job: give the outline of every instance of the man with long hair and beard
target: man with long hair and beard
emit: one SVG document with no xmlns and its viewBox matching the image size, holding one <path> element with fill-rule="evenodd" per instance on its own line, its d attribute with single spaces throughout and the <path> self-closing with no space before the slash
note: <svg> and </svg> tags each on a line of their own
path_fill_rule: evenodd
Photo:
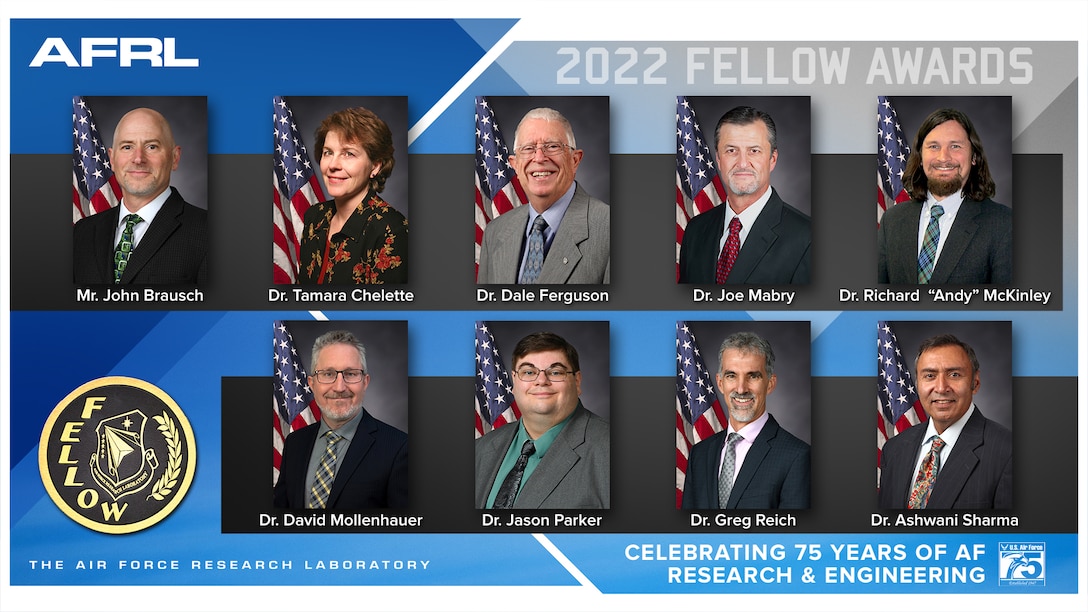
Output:
<svg viewBox="0 0 1088 612">
<path fill-rule="evenodd" d="M 890 208 L 883 216 L 878 232 L 878 282 L 898 284 L 1007 284 L 1011 282 L 1012 242 L 1012 209 L 991 200 L 996 190 L 980 137 L 967 115 L 957 109 L 943 108 L 930 113 L 919 129 L 904 173 L 903 184 L 912 199 Z"/>
</svg>

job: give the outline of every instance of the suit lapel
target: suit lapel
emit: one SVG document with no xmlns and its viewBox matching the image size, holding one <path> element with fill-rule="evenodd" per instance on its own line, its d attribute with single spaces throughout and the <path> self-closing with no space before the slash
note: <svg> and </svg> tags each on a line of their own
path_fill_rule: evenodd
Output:
<svg viewBox="0 0 1088 612">
<path fill-rule="evenodd" d="M 494 484 L 504 456 L 517 433 L 520 424 L 515 422 L 506 425 L 485 437 L 477 459 L 478 465 L 491 466 L 490 470 L 483 474 L 477 474 L 477 478 L 484 478 L 486 482 L 476 488 L 479 493 L 476 502 L 478 508 L 487 508 L 487 501 Z"/>
<path fill-rule="evenodd" d="M 936 284 L 947 283 L 949 278 L 967 249 L 978 227 L 977 217 L 981 211 L 981 206 L 979 202 L 965 199 L 962 203 L 947 238 L 930 280 L 930 284 Z"/>
<path fill-rule="evenodd" d="M 130 257 L 129 261 L 122 276 L 122 283 L 131 283 L 145 265 L 152 260 L 156 253 L 180 225 L 179 217 L 183 210 L 182 201 L 177 191 L 171 187 L 172 193 L 158 213 Z"/>
<path fill-rule="evenodd" d="M 780 224 L 782 213 L 782 202 L 772 188 L 772 194 L 766 205 L 756 219 L 740 251 L 727 280 L 728 284 L 743 284 L 748 282 L 748 277 L 756 268 L 759 262 L 778 239 L 776 228 Z"/>
<path fill-rule="evenodd" d="M 296 460 L 286 468 L 291 470 L 288 482 L 293 483 L 293 491 L 288 491 L 289 499 L 300 500 L 301 507 L 308 507 L 309 493 L 305 486 L 309 459 L 315 442 L 319 425 L 314 425 L 299 430 L 291 434 L 301 436 L 301 452 L 295 454 Z"/>
<path fill-rule="evenodd" d="M 691 282 L 700 282 L 715 283 L 716 269 L 721 250 L 719 246 L 724 230 L 725 207 L 728 205 L 724 203 L 703 214 L 711 215 L 708 223 L 702 224 L 705 230 L 702 236 L 695 236 L 690 244 L 698 248 L 691 254 L 693 258 L 693 266 L 697 269 L 693 274 Z"/>
<path fill-rule="evenodd" d="M 936 508 L 952 508 L 965 484 L 979 462 L 976 451 L 983 443 L 984 418 L 977 407 L 964 427 L 944 466 L 942 466 L 927 505 Z"/>
<path fill-rule="evenodd" d="M 589 420 L 586 409 L 579 403 L 574 416 L 550 446 L 545 456 L 526 482 L 515 503 L 515 508 L 539 508 L 581 458 L 575 449 L 584 444 Z"/>
<path fill-rule="evenodd" d="M 913 485 L 915 475 L 916 461 L 922 438 L 926 431 L 926 425 L 924 421 L 921 425 L 917 425 L 898 435 L 904 436 L 907 452 L 894 468 L 892 476 L 889 483 L 892 488 L 894 507 L 906 509 L 910 491 Z"/>
<path fill-rule="evenodd" d="M 889 277 L 893 279 L 900 277 L 910 279 L 908 284 L 916 284 L 918 273 L 918 255 L 920 246 L 918 240 L 918 227 L 922 204 L 914 199 L 894 205 L 897 209 L 903 207 L 905 211 L 899 224 L 890 225 L 886 227 L 887 250 L 886 254 Z"/>
<path fill-rule="evenodd" d="M 489 281 L 496 284 L 515 284 L 517 280 L 521 263 L 520 259 L 522 244 L 525 240 L 525 235 L 529 214 L 529 204 L 525 204 L 503 214 L 513 215 L 513 225 L 517 230 L 506 235 L 498 233 L 499 243 L 496 252 L 496 259 L 498 263 L 495 278 Z"/>
<path fill-rule="evenodd" d="M 335 508 L 338 499 L 369 450 L 375 442 L 375 436 L 377 429 L 377 423 L 364 409 L 357 429 L 348 447 L 347 452 L 337 471 L 327 504 L 328 508 Z"/>
<path fill-rule="evenodd" d="M 541 271 L 539 282 L 543 284 L 561 284 L 566 282 L 582 257 L 579 246 L 589 238 L 588 217 L 588 196 L 581 190 L 580 186 L 576 186 L 575 192 L 560 224 Z"/>
<path fill-rule="evenodd" d="M 745 456 L 743 463 L 732 488 L 728 504 L 729 509 L 735 509 L 747 487 L 752 481 L 759 469 L 761 463 L 767 455 L 771 447 L 771 441 L 776 437 L 779 427 L 773 416 L 769 415 L 768 420 L 756 438 Z"/>
<path fill-rule="evenodd" d="M 94 252 L 95 264 L 102 279 L 107 283 L 114 283 L 114 253 L 115 247 L 114 243 L 121 205 L 97 214 L 105 215 L 106 221 L 95 226 L 94 243 Z"/>
</svg>

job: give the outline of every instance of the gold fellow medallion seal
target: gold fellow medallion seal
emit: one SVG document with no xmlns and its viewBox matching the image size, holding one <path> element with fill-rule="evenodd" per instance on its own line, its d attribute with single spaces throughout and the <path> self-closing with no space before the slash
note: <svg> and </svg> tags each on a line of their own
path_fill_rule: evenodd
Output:
<svg viewBox="0 0 1088 612">
<path fill-rule="evenodd" d="M 44 485 L 55 504 L 68 516 L 85 527 L 104 533 L 123 534 L 145 529 L 164 519 L 178 506 L 191 485 L 196 465 L 195 439 L 189 422 L 176 402 L 158 387 L 138 379 L 115 376 L 93 380 L 74 390 L 54 408 L 44 427 L 39 444 L 39 467 Z"/>
</svg>

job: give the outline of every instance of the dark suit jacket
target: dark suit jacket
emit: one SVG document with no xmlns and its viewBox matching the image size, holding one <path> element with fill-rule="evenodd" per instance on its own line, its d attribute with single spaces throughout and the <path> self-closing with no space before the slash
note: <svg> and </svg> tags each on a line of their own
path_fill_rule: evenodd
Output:
<svg viewBox="0 0 1088 612">
<path fill-rule="evenodd" d="M 403 508 L 409 506 L 408 438 L 407 434 L 373 417 L 363 408 L 361 420 L 338 470 L 326 506 L 327 510 L 357 510 L 379 508 Z M 280 477 L 274 490 L 274 506 L 278 508 L 304 509 L 309 501 L 309 492 L 305 486 L 308 464 L 317 437 L 320 421 L 287 436 L 281 463 Z"/>
<path fill-rule="evenodd" d="M 206 211 L 185 202 L 177 190 L 171 186 L 171 194 L 131 255 L 120 284 L 205 284 L 207 275 L 207 254 L 209 238 Z M 77 285 L 112 284 L 114 271 L 114 239 L 121 209 L 120 205 L 81 220 L 75 224 L 73 248 L 74 264 L 74 280 Z"/>
<path fill-rule="evenodd" d="M 810 504 L 810 446 L 780 427 L 772 415 L 771 415 L 746 455 L 731 492 L 727 509 L 808 509 Z M 728 432 L 724 430 L 693 446 L 689 459 L 682 501 L 682 509 L 718 509 L 719 462 Z"/>
<path fill-rule="evenodd" d="M 773 187 L 770 199 L 753 224 L 727 280 L 727 284 L 806 284 L 810 282 L 811 253 L 811 221 L 809 216 L 782 201 Z M 717 264 L 721 251 L 719 243 L 724 232 L 725 203 L 690 219 L 681 244 L 679 283 L 714 283 Z"/>
<path fill-rule="evenodd" d="M 586 409 L 579 403 L 570 420 L 554 441 L 528 480 L 524 481 L 513 508 L 521 509 L 608 509 L 610 504 L 610 439 L 608 423 Z M 499 428 L 476 440 L 475 447 L 475 493 L 476 507 L 483 509 L 496 479 L 499 468 L 519 426 L 515 423 Z"/>
<path fill-rule="evenodd" d="M 940 256 L 934 268 L 929 284 L 1009 284 L 1011 280 L 1012 256 L 1012 209 L 987 199 L 981 202 L 965 199 L 948 234 Z M 912 200 L 895 205 L 886 211 L 878 229 L 878 283 L 918 284 L 919 218 L 924 203 Z"/>
<path fill-rule="evenodd" d="M 975 411 L 965 425 L 954 447 L 940 470 L 926 509 L 1012 509 L 1012 433 L 996 422 L 986 419 L 976 405 Z M 916 461 L 928 424 L 923 422 L 899 434 L 887 441 L 883 447 L 879 496 L 879 506 L 883 509 L 906 509 L 909 495 L 915 476 Z"/>
<path fill-rule="evenodd" d="M 607 204 L 590 196 L 576 183 L 575 193 L 545 258 L 538 284 L 606 284 L 610 282 L 610 209 Z M 516 284 L 521 262 L 522 247 L 529 216 L 529 205 L 524 205 L 502 214 L 486 226 L 481 246 L 477 279 L 477 284 Z"/>
</svg>

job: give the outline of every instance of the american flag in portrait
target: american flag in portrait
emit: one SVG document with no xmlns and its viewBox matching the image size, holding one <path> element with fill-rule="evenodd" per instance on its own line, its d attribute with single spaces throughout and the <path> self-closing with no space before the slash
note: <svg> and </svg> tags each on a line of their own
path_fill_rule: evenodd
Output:
<svg viewBox="0 0 1088 612">
<path fill-rule="evenodd" d="M 297 282 L 297 273 L 299 265 L 299 251 L 305 211 L 313 204 L 321 202 L 325 199 L 312 161 L 295 122 L 293 112 L 285 98 L 277 96 L 274 100 L 274 113 L 273 117 L 274 139 L 273 238 L 273 282 L 277 284 L 291 284 Z"/>
<path fill-rule="evenodd" d="M 118 205 L 122 197 L 121 189 L 111 168 L 106 144 L 101 137 L 89 105 L 83 97 L 75 96 L 73 103 L 73 224 L 81 219 Z"/>
<path fill-rule="evenodd" d="M 705 138 L 696 114 L 687 97 L 678 96 L 676 111 L 676 132 L 677 139 L 676 162 L 676 262 L 678 267 L 681 244 L 688 220 L 721 204 L 726 198 L 725 190 L 714 164 L 714 154 Z"/>
<path fill-rule="evenodd" d="M 478 438 L 495 429 L 520 419 L 520 413 L 514 399 L 513 388 L 509 374 L 505 367 L 494 337 L 487 322 L 477 320 L 476 325 L 475 437 Z"/>
<path fill-rule="evenodd" d="M 306 370 L 303 360 L 296 348 L 291 332 L 283 321 L 274 321 L 274 368 L 275 376 L 273 392 L 273 407 L 274 411 L 273 426 L 273 485 L 278 479 L 285 439 L 290 433 L 318 421 L 321 414 L 308 383 Z"/>
<path fill-rule="evenodd" d="M 677 365 L 676 392 L 676 507 L 680 509 L 682 500 L 690 449 L 697 443 L 723 430 L 727 421 L 715 390 L 714 377 L 706 364 L 694 335 L 686 321 L 678 321 L 676 331 Z"/>
<path fill-rule="evenodd" d="M 904 358 L 897 339 L 890 323 L 885 321 L 878 321 L 878 368 L 879 376 L 877 392 L 877 482 L 879 487 L 881 456 L 882 448 L 887 441 L 899 433 L 915 425 L 926 421 L 927 416 L 919 399 L 914 381 L 908 364 Z"/>
<path fill-rule="evenodd" d="M 505 142 L 494 112 L 486 97 L 478 96 L 475 101 L 476 143 L 474 180 L 475 184 L 475 259 L 477 271 L 484 230 L 487 224 L 501 214 L 527 203 L 527 197 L 509 162 L 510 151 Z"/>
<path fill-rule="evenodd" d="M 885 211 L 891 206 L 911 199 L 905 190 L 903 183 L 903 177 L 910 151 L 909 142 L 904 134 L 895 109 L 890 99 L 885 96 L 878 96 L 877 132 L 878 158 L 877 223 L 878 227 Z"/>
</svg>

